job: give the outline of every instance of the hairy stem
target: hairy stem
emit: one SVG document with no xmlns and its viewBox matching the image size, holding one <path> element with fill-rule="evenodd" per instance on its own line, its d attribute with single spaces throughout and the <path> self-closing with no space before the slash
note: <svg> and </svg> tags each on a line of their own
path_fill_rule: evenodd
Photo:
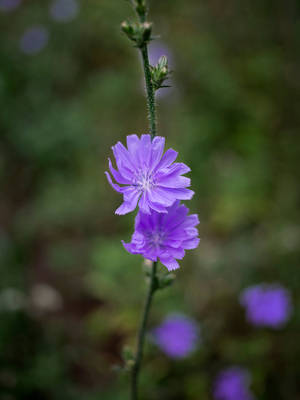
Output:
<svg viewBox="0 0 300 400">
<path fill-rule="evenodd" d="M 145 304 L 142 318 L 141 323 L 139 330 L 138 336 L 137 351 L 134 365 L 132 369 L 131 378 L 131 400 L 138 400 L 138 381 L 141 365 L 143 354 L 143 349 L 147 323 L 153 295 L 156 289 L 156 276 L 157 262 L 153 262 L 151 272 L 150 282 L 147 296 Z"/>
<path fill-rule="evenodd" d="M 152 265 L 150 280 L 148 291 L 138 335 L 137 346 L 137 350 L 134 363 L 131 374 L 131 400 L 138 400 L 138 381 L 143 355 L 143 350 L 145 338 L 147 323 L 153 296 L 157 288 L 156 278 L 157 262 L 153 262 Z M 155 94 L 151 78 L 151 76 L 148 53 L 148 46 L 145 42 L 140 49 L 142 57 L 146 88 L 149 124 L 150 126 L 150 131 L 152 139 L 156 136 L 156 117 Z M 138 13 L 141 24 L 146 21 L 146 8 L 143 14 Z"/>
<path fill-rule="evenodd" d="M 156 134 L 156 115 L 155 98 L 153 85 L 151 80 L 151 76 L 149 63 L 148 52 L 147 44 L 145 44 L 140 48 L 141 52 L 143 61 L 143 65 L 145 78 L 147 98 L 147 101 L 149 116 L 150 131 L 152 139 L 153 139 Z"/>
<path fill-rule="evenodd" d="M 148 50 L 148 44 L 144 43 L 140 49 L 142 57 L 145 80 L 146 86 L 147 101 L 148 111 L 149 112 L 148 116 L 150 128 L 151 138 L 152 136 L 152 140 L 156 134 L 156 116 L 155 97 L 155 93 L 151 79 L 150 67 L 149 63 Z M 138 14 L 141 23 L 144 23 L 146 20 L 146 8 L 143 14 Z"/>
</svg>

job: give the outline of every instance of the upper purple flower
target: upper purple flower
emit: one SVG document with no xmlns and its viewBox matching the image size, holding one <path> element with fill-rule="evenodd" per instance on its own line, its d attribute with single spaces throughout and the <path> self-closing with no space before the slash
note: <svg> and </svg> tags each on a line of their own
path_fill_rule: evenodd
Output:
<svg viewBox="0 0 300 400">
<path fill-rule="evenodd" d="M 109 165 L 110 171 L 116 181 L 125 186 L 120 186 L 113 183 L 109 173 L 105 172 L 108 180 L 112 187 L 118 192 L 123 194 L 124 201 L 120 207 L 116 210 L 116 214 L 122 215 L 130 212 L 134 210 L 138 204 L 141 211 L 146 214 L 150 214 L 151 209 L 161 213 L 167 213 L 166 207 L 170 206 L 177 200 L 190 200 L 194 193 L 192 190 L 186 189 L 190 184 L 190 179 L 181 175 L 190 171 L 189 167 L 182 163 L 174 163 L 178 153 L 172 149 L 168 149 L 163 156 L 165 142 L 165 138 L 157 136 L 151 142 L 151 135 L 145 134 L 139 139 L 137 135 L 131 135 L 127 136 L 127 144 L 128 150 L 119 142 L 112 148 L 116 161 L 118 171 L 114 169 L 109 158 Z"/>
<path fill-rule="evenodd" d="M 195 321 L 183 315 L 177 314 L 173 315 L 170 315 L 157 327 L 152 331 L 154 341 L 161 349 L 164 352 L 169 356 L 173 358 L 183 358 L 189 355 L 193 351 L 194 351 L 199 340 L 199 329 Z"/>
<path fill-rule="evenodd" d="M 135 224 L 135 230 L 130 243 L 123 243 L 124 247 L 133 254 L 141 254 L 146 258 L 156 262 L 159 257 L 162 264 L 166 266 L 171 271 L 180 267 L 176 259 L 182 259 L 185 254 L 185 249 L 194 249 L 199 245 L 198 230 L 194 227 L 200 223 L 196 214 L 188 215 L 188 208 L 177 200 L 171 207 L 167 209 L 167 214 L 162 214 L 154 211 L 150 215 L 139 212 L 136 217 Z"/>
<path fill-rule="evenodd" d="M 231 367 L 222 371 L 216 378 L 214 385 L 213 393 L 215 400 L 253 400 L 254 398 L 251 392 L 249 387 L 251 382 L 250 376 L 248 371 L 242 368 L 238 367 Z"/>
<path fill-rule="evenodd" d="M 286 288 L 279 285 L 259 284 L 260 285 L 253 286 L 246 289 L 241 293 L 240 302 L 246 309 L 246 319 L 252 324 L 256 326 L 268 326 L 274 328 L 278 328 L 284 325 L 284 324 L 290 317 L 292 308 L 290 295 Z"/>
</svg>

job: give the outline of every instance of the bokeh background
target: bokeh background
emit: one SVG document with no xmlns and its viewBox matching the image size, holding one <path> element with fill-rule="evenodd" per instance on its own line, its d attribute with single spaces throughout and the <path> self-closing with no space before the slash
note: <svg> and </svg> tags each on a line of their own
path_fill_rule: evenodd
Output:
<svg viewBox="0 0 300 400">
<path fill-rule="evenodd" d="M 113 144 L 120 140 L 124 142 L 127 134 L 148 132 L 141 66 L 137 52 L 119 30 L 120 22 L 133 15 L 129 2 L 106 0 L 0 0 L 0 172 L 1 186 L 0 209 L 0 399 L 124 400 L 128 398 L 128 376 L 117 368 L 122 365 L 121 351 L 125 344 L 133 345 L 146 288 L 141 258 L 126 253 L 120 241 L 129 239 L 133 229 L 133 214 L 120 217 L 113 214 L 122 199 L 108 184 L 104 175 Z M 173 360 L 148 340 L 141 383 L 142 399 L 189 400 L 212 400 L 215 376 L 225 368 L 236 365 L 249 371 L 253 397 L 262 400 L 300 399 L 300 313 L 299 224 L 300 202 L 299 71 L 300 65 L 299 4 L 296 0 L 208 1 L 152 0 L 150 16 L 159 45 L 172 59 L 172 88 L 158 95 L 159 133 L 167 138 L 167 145 L 180 152 L 180 159 L 192 168 L 191 179 L 196 195 L 188 204 L 192 213 L 199 213 L 201 242 L 198 248 L 187 253 L 172 287 L 156 294 L 148 329 L 154 328 L 170 313 L 179 312 L 192 318 L 200 327 L 201 339 L 195 351 L 185 359 Z M 289 291 L 293 307 L 290 317 L 281 328 L 253 327 L 247 320 L 239 299 L 244 288 L 262 283 L 280 284 Z"/>
</svg>

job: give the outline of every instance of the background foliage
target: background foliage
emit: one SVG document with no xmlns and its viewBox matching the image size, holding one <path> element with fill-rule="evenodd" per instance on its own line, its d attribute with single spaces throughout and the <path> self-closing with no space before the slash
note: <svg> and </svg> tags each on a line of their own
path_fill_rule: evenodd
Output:
<svg viewBox="0 0 300 400">
<path fill-rule="evenodd" d="M 0 11 L 0 98 L 1 120 L 0 176 L 1 182 L 0 217 L 0 397 L 5 400 L 22 399 L 118 400 L 127 398 L 127 378 L 110 367 L 121 363 L 120 353 L 124 344 L 133 343 L 145 290 L 141 258 L 127 254 L 120 243 L 121 239 L 128 240 L 132 231 L 132 215 L 118 218 L 113 212 L 122 200 L 109 186 L 104 175 L 111 146 L 131 133 L 145 133 L 147 126 L 141 69 L 136 51 L 119 31 L 119 24 L 133 12 L 124 0 L 81 0 L 78 16 L 68 23 L 54 22 L 49 15 L 50 1 L 26 0 L 11 13 Z M 192 356 L 182 361 L 171 361 L 148 341 L 142 387 L 145 399 L 211 399 L 212 380 L 220 369 L 229 365 L 242 365 L 252 372 L 254 395 L 261 400 L 299 399 L 300 366 L 299 229 L 299 65 L 299 5 L 295 0 L 213 1 L 151 0 L 151 19 L 155 22 L 154 30 L 173 55 L 172 93 L 159 97 L 159 133 L 167 138 L 167 146 L 180 151 L 180 159 L 192 167 L 192 182 L 196 195 L 189 205 L 193 212 L 199 212 L 201 244 L 197 250 L 189 252 L 182 263 L 174 285 L 156 296 L 150 322 L 152 328 L 170 312 L 180 311 L 196 319 L 201 327 L 202 344 Z M 291 321 L 281 330 L 254 329 L 246 321 L 237 297 L 243 288 L 261 282 L 279 282 L 291 291 L 294 309 Z M 24 30 L 33 25 L 43 25 L 49 30 L 49 43 L 40 53 L 28 55 L 21 52 L 19 42 Z"/>
</svg>

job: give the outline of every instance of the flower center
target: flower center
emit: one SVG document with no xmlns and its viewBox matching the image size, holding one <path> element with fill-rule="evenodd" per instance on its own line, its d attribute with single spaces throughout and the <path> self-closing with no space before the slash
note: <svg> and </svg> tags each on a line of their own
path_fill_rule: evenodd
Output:
<svg viewBox="0 0 300 400">
<path fill-rule="evenodd" d="M 164 242 L 166 237 L 166 235 L 164 232 L 158 231 L 153 232 L 149 233 L 148 240 L 149 240 L 149 244 L 157 248 L 161 246 Z"/>
<path fill-rule="evenodd" d="M 148 171 L 144 172 L 145 171 L 139 171 L 138 176 L 137 174 L 135 185 L 142 191 L 147 191 L 151 189 L 154 185 L 155 184 L 153 178 L 153 176 Z"/>
</svg>

